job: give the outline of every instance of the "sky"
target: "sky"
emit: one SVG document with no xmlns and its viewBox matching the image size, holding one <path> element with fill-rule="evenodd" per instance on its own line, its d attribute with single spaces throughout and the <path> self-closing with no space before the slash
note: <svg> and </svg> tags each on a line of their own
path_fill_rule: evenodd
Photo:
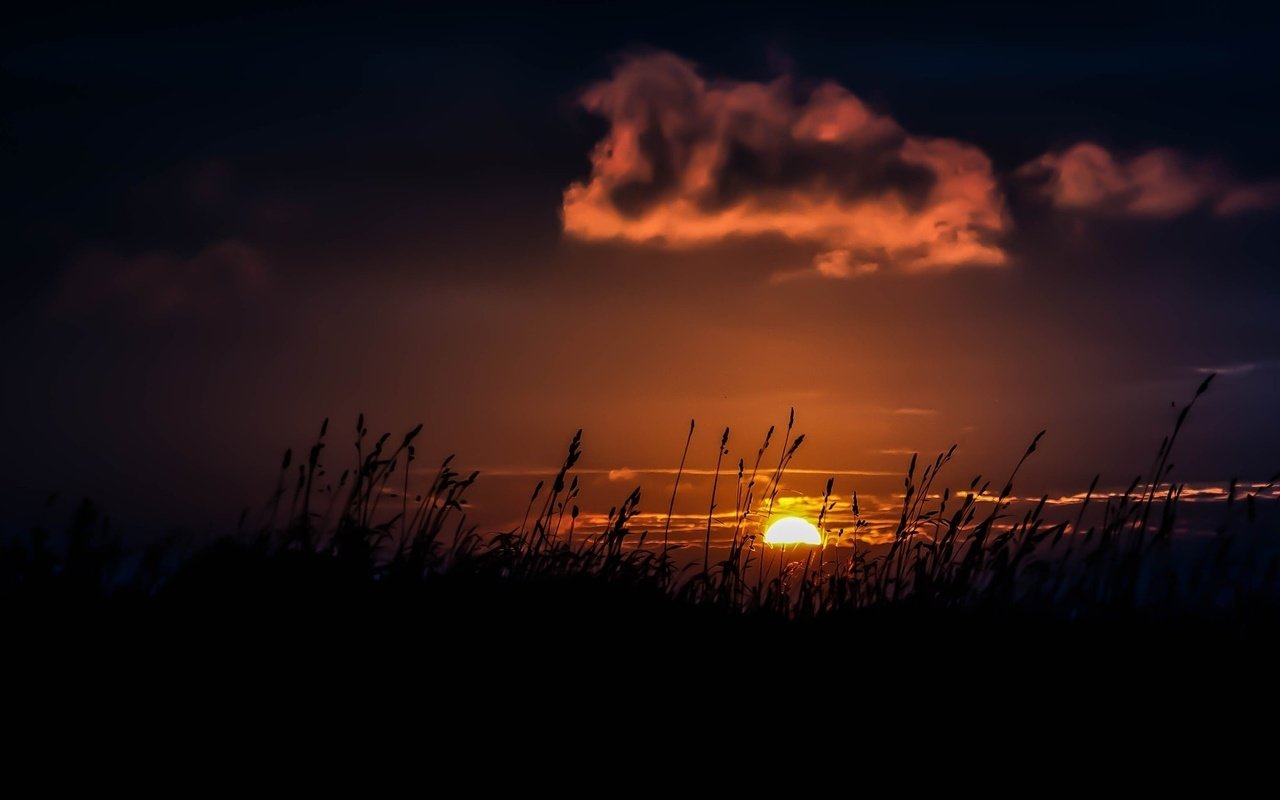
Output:
<svg viewBox="0 0 1280 800">
<path fill-rule="evenodd" d="M 1275 13 L 1219 7 L 1180 17 L 1153 6 L 988 10 L 960 4 L 848 4 L 838 9 L 792 4 L 471 5 L 449 9 L 373 4 L 43 6 L 23 11 L 0 31 L 5 245 L 0 330 L 3 334 L 3 521 L 26 525 L 50 492 L 91 497 L 137 528 L 220 530 L 270 493 L 281 450 L 306 446 L 330 417 L 329 461 L 344 467 L 359 412 L 373 430 L 401 432 L 421 421 L 420 466 L 456 452 L 459 467 L 480 470 L 472 518 L 494 529 L 517 519 L 534 481 L 556 469 L 575 430 L 583 429 L 583 508 L 599 514 L 641 485 L 645 512 L 664 515 L 691 418 L 697 422 L 677 510 L 693 521 L 706 514 L 721 431 L 730 427 L 726 470 L 752 460 L 770 424 L 807 435 L 782 495 L 806 509 L 830 475 L 841 498 L 858 489 L 869 508 L 892 508 L 908 458 L 958 446 L 950 483 L 1007 474 L 1036 432 L 1049 431 L 1021 478 L 1029 495 L 1072 496 L 1100 472 L 1103 487 L 1122 487 L 1144 470 L 1179 409 L 1209 372 L 1219 373 L 1179 441 L 1175 477 L 1203 487 L 1270 477 L 1280 462 L 1280 275 L 1275 256 L 1280 202 Z"/>
</svg>

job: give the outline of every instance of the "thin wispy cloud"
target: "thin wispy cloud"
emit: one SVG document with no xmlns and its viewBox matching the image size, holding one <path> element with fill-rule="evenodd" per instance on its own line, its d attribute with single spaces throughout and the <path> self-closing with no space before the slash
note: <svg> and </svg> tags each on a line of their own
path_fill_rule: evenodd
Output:
<svg viewBox="0 0 1280 800">
<path fill-rule="evenodd" d="M 880 271 L 881 265 L 875 261 L 859 259 L 852 251 L 844 249 L 818 253 L 807 266 L 795 269 L 777 271 L 771 275 L 771 283 L 781 283 L 803 278 L 822 279 L 846 279 L 864 277 L 876 274 Z"/>
<path fill-rule="evenodd" d="M 1223 376 L 1239 376 L 1252 372 L 1260 366 L 1258 363 L 1250 362 L 1244 362 L 1215 366 L 1208 366 L 1196 367 L 1194 371 L 1199 374 L 1215 374 Z"/>
<path fill-rule="evenodd" d="M 108 250 L 92 250 L 82 254 L 62 273 L 52 305 L 54 314 L 66 317 L 96 317 L 107 315 L 139 322 L 162 322 L 194 316 L 204 316 L 238 308 L 261 297 L 270 286 L 271 272 L 266 257 L 255 247 L 240 240 L 230 239 L 211 244 L 188 256 L 165 250 L 125 256 Z"/>
<path fill-rule="evenodd" d="M 575 468 L 571 474 L 586 476 L 603 476 L 612 481 L 623 481 L 636 479 L 647 475 L 674 476 L 679 472 L 685 476 L 712 476 L 716 474 L 715 469 L 686 467 L 681 471 L 673 467 L 656 467 L 638 468 L 621 467 L 617 468 Z M 512 478 L 543 478 L 556 475 L 558 467 L 514 467 L 478 468 L 482 476 Z M 787 475 L 809 475 L 839 477 L 873 477 L 896 476 L 898 472 L 868 470 L 799 468 L 787 467 Z M 722 476 L 735 472 L 736 468 L 723 467 L 718 473 Z M 435 468 L 414 469 L 420 473 L 434 472 Z"/>
</svg>

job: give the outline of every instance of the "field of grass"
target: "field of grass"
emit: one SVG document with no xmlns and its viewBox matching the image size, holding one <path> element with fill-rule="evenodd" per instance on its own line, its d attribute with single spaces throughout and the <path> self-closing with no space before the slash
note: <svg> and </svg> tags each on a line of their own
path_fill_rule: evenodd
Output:
<svg viewBox="0 0 1280 800">
<path fill-rule="evenodd" d="M 905 477 L 901 512 L 891 540 L 873 547 L 861 538 L 857 494 L 852 497 L 852 530 L 827 531 L 828 546 L 780 550 L 761 544 L 757 519 L 768 519 L 791 459 L 803 442 L 790 423 L 780 436 L 768 430 L 752 462 L 721 470 L 728 430 L 722 436 L 714 483 L 736 480 L 733 536 L 727 550 L 711 547 L 711 503 L 703 549 L 670 544 L 669 521 L 662 531 L 634 529 L 640 489 L 610 511 L 603 527 L 579 529 L 578 482 L 573 473 L 581 453 L 579 431 L 554 479 L 533 489 L 520 527 L 494 533 L 479 531 L 466 520 L 466 493 L 480 475 L 461 475 L 445 460 L 426 489 L 415 491 L 408 481 L 420 426 L 400 437 L 371 438 L 362 416 L 355 426 L 356 463 L 335 478 L 324 463 L 329 422 L 302 459 L 285 453 L 277 486 L 264 508 L 242 514 L 239 532 L 188 555 L 163 542 L 130 553 L 86 502 L 60 536 L 44 530 L 9 538 L 0 556 L 0 594 L 8 608 L 238 607 L 395 605 L 401 614 L 427 598 L 459 615 L 484 610 L 518 617 L 546 604 L 535 619 L 547 624 L 608 608 L 610 613 L 801 623 L 894 617 L 1039 620 L 1046 625 L 1139 619 L 1163 624 L 1216 621 L 1238 629 L 1270 620 L 1280 603 L 1280 549 L 1268 544 L 1279 532 L 1251 527 L 1260 503 L 1273 503 L 1270 483 L 1228 493 L 1218 531 L 1175 536 L 1182 485 L 1169 481 L 1170 457 L 1188 414 L 1211 381 L 1204 381 L 1159 449 L 1150 472 L 1085 520 L 1097 480 L 1072 519 L 1047 520 L 1045 500 L 1016 517 L 1009 509 L 1020 467 L 1037 450 L 1038 436 L 1007 476 L 995 482 L 976 477 L 960 492 L 936 488 L 953 453 L 942 453 L 921 468 L 914 457 Z M 817 523 L 835 504 L 829 480 Z"/>
<path fill-rule="evenodd" d="M 1153 734 L 1263 707 L 1274 694 L 1274 636 L 1280 629 L 1280 531 L 1274 530 L 1275 480 L 1228 492 L 1217 528 L 1188 532 L 1178 524 L 1182 485 L 1168 480 L 1170 458 L 1194 398 L 1158 451 L 1149 476 L 1061 520 L 1046 519 L 1046 502 L 1011 512 L 1018 471 L 1037 450 L 1039 437 L 1000 481 L 972 480 L 961 492 L 939 489 L 951 452 L 908 468 L 897 525 L 887 541 L 862 538 L 857 496 L 851 497 L 853 530 L 827 530 L 828 546 L 779 550 L 762 544 L 759 532 L 803 437 L 769 430 L 751 461 L 715 473 L 713 482 L 736 482 L 733 532 L 728 547 L 711 547 L 711 501 L 703 545 L 671 541 L 669 526 L 637 531 L 638 488 L 610 512 L 603 526 L 579 525 L 578 436 L 554 478 L 532 489 L 522 523 L 497 533 L 478 530 L 467 519 L 466 493 L 481 476 L 456 472 L 447 459 L 420 493 L 408 480 L 420 428 L 372 440 L 362 417 L 354 428 L 356 463 L 335 476 L 325 465 L 329 424 L 300 460 L 286 452 L 269 502 L 241 515 L 239 531 L 197 548 L 178 540 L 126 548 L 103 515 L 85 502 L 62 531 L 39 529 L 6 537 L 0 550 L 0 618 L 10 711 L 53 732 L 62 716 L 106 720 L 134 716 L 182 731 L 214 719 L 269 748 L 284 746 L 243 722 L 274 718 L 305 741 L 309 732 L 389 731 L 410 721 L 426 735 L 448 731 L 464 749 L 520 740 L 529 753 L 590 744 L 602 730 L 632 742 L 656 722 L 663 742 L 697 739 L 712 719 L 724 728 L 714 746 L 729 747 L 741 731 L 841 720 L 888 743 L 946 729 L 968 737 L 976 720 L 1050 731 L 1112 719 L 1139 721 Z M 555 720 L 593 721 L 570 741 L 547 740 L 543 725 Z"/>
</svg>

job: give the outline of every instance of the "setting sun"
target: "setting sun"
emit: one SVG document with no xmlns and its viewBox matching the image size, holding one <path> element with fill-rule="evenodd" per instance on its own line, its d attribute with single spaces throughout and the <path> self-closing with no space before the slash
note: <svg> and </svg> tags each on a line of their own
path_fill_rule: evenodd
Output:
<svg viewBox="0 0 1280 800">
<path fill-rule="evenodd" d="M 770 524 L 765 534 L 764 540 L 766 544 L 782 545 L 789 544 L 822 545 L 822 536 L 819 530 L 810 522 L 800 517 L 783 517 Z"/>
</svg>

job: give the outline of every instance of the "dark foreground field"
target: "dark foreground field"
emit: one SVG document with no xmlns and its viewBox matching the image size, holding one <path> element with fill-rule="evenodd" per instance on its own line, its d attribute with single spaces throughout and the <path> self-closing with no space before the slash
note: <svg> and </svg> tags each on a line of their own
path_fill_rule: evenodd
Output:
<svg viewBox="0 0 1280 800">
<path fill-rule="evenodd" d="M 877 546 L 816 548 L 792 561 L 767 559 L 748 519 L 770 503 L 800 440 L 787 429 L 770 467 L 760 467 L 773 438 L 767 435 L 754 464 L 738 467 L 738 527 L 727 549 L 668 548 L 658 532 L 632 529 L 639 490 L 611 513 L 607 528 L 575 532 L 577 439 L 555 479 L 534 492 L 522 526 L 492 535 L 466 524 L 464 494 L 475 479 L 442 466 L 431 486 L 418 495 L 390 494 L 413 457 L 414 430 L 399 440 L 367 441 L 363 420 L 357 425 L 359 462 L 330 485 L 322 463 L 327 426 L 300 466 L 286 456 L 277 490 L 265 507 L 244 516 L 240 532 L 191 553 L 171 543 L 129 550 L 88 503 L 62 529 L 10 536 L 0 552 L 0 603 L 10 684 L 23 701 L 127 705 L 200 692 L 203 699 L 261 697 L 327 704 L 341 697 L 386 714 L 426 705 L 449 715 L 466 708 L 553 714 L 670 714 L 689 703 L 711 714 L 893 714 L 910 707 L 954 717 L 1046 709 L 1066 716 L 1104 707 L 1150 718 L 1259 709 L 1276 697 L 1275 635 L 1280 631 L 1280 559 L 1269 485 L 1229 494 L 1217 528 L 1178 533 L 1180 485 L 1168 481 L 1168 462 L 1185 410 L 1146 478 L 1086 516 L 1087 503 L 1072 520 L 1046 521 L 1043 505 L 1013 517 L 1007 510 L 1018 468 L 995 484 L 979 480 L 957 495 L 932 487 L 949 454 L 908 473 L 901 517 L 891 540 Z"/>
</svg>

